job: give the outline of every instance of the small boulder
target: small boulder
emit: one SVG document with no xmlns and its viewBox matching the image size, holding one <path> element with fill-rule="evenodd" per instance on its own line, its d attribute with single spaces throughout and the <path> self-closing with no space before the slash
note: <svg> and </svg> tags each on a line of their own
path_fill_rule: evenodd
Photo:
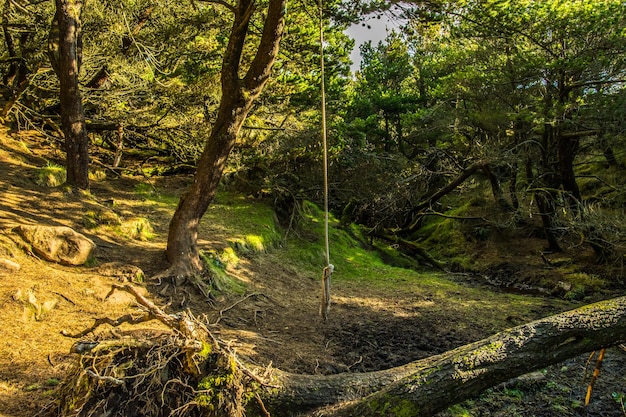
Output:
<svg viewBox="0 0 626 417">
<path fill-rule="evenodd" d="M 20 225 L 14 230 L 29 244 L 30 244 L 34 253 L 48 261 L 59 263 L 65 265 L 74 266 L 83 265 L 91 258 L 92 254 L 96 247 L 95 243 L 90 239 L 68 227 L 60 226 L 40 226 Z"/>
</svg>

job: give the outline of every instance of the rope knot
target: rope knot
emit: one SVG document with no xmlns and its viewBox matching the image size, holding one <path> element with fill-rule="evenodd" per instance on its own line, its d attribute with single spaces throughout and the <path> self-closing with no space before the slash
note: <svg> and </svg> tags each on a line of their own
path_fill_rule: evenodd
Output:
<svg viewBox="0 0 626 417">
<path fill-rule="evenodd" d="M 329 263 L 323 270 L 322 287 L 322 295 L 320 309 L 320 314 L 325 322 L 327 320 L 330 309 L 331 300 L 330 299 L 330 284 L 331 276 L 334 270 L 334 265 Z"/>
</svg>

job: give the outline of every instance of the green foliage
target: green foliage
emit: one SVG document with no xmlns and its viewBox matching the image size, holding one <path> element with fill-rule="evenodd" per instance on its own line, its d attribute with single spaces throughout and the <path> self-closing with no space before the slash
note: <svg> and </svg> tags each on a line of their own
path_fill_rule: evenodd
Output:
<svg viewBox="0 0 626 417">
<path fill-rule="evenodd" d="M 435 257 L 441 259 L 449 259 L 454 268 L 458 268 L 461 270 L 471 270 L 475 267 L 472 257 L 473 239 L 470 237 L 478 233 L 474 227 L 471 235 L 468 231 L 472 226 L 457 219 L 456 217 L 471 217 L 472 200 L 464 204 L 443 213 L 447 217 L 439 216 L 426 216 L 423 221 L 422 227 L 416 231 L 412 238 L 431 250 Z"/>
<path fill-rule="evenodd" d="M 285 256 L 295 261 L 302 269 L 306 276 L 317 276 L 325 265 L 324 234 L 324 213 L 314 204 L 305 200 L 302 206 L 302 218 L 295 231 L 297 238 L 288 240 L 285 244 Z M 347 230 L 339 227 L 339 223 L 332 215 L 330 219 L 329 235 L 331 258 L 331 262 L 335 267 L 336 273 L 347 279 L 353 279 L 374 280 L 374 271 L 388 268 L 377 251 L 367 249 L 350 235 Z M 361 236 L 361 232 L 353 225 L 349 230 L 353 236 Z"/>
<path fill-rule="evenodd" d="M 447 410 L 447 413 L 449 413 L 451 417 L 473 417 L 473 415 L 465 408 L 461 405 L 458 404 L 451 407 Z"/>
<path fill-rule="evenodd" d="M 211 287 L 219 293 L 226 294 L 243 294 L 246 288 L 244 283 L 235 278 L 234 276 L 230 275 L 226 269 L 228 265 L 221 260 L 228 259 L 232 261 L 232 257 L 225 258 L 223 254 L 201 252 L 200 256 L 201 256 L 205 267 L 209 274 Z"/>
<path fill-rule="evenodd" d="M 203 222 L 208 225 L 221 223 L 228 224 L 228 230 L 217 230 L 237 253 L 252 254 L 266 251 L 280 244 L 282 237 L 280 231 L 275 223 L 275 217 L 272 207 L 254 199 L 227 192 L 219 192 L 216 198 L 214 204 L 204 217 Z"/>
<path fill-rule="evenodd" d="M 439 190 L 475 161 L 489 161 L 497 187 L 511 191 L 507 198 L 518 203 L 516 217 L 540 214 L 536 197 L 542 192 L 548 201 L 552 226 L 559 239 L 578 237 L 595 246 L 601 260 L 618 265 L 624 252 L 624 227 L 619 222 L 626 197 L 623 187 L 626 92 L 623 85 L 626 50 L 623 1 L 533 1 L 469 0 L 407 9 L 404 26 L 376 45 L 369 43 L 362 46 L 362 64 L 357 74 L 349 74 L 349 53 L 354 43 L 342 32 L 360 13 L 389 10 L 393 2 L 332 1 L 324 4 L 325 58 L 331 170 L 331 208 L 338 212 L 354 200 L 348 222 L 402 231 L 414 220 L 413 208 Z M 180 163 L 194 167 L 218 112 L 221 62 L 231 28 L 232 12 L 218 2 L 176 2 L 169 0 L 105 0 L 85 8 L 83 18 L 83 53 L 81 81 L 84 104 L 90 122 L 124 126 L 124 156 L 151 157 L 168 166 Z M 286 30 L 274 74 L 247 119 L 226 172 L 228 185 L 256 196 L 273 196 L 277 202 L 288 193 L 295 200 L 320 201 L 319 185 L 321 181 L 319 36 L 316 3 L 296 2 L 286 10 Z M 16 99 L 5 118 L 15 127 L 55 128 L 58 83 L 47 62 L 47 38 L 54 5 L 46 1 L 20 7 L 10 2 L 4 6 L 5 42 L 0 42 L 3 103 Z M 492 229 L 479 226 L 469 232 L 452 219 L 436 222 L 430 217 L 417 235 L 427 247 L 465 267 L 472 262 L 462 249 L 469 236 L 487 242 Z M 259 219 L 259 226 L 238 230 L 231 239 L 232 253 L 216 254 L 234 261 L 238 253 L 264 251 L 282 241 L 272 222 Z M 117 133 L 92 129 L 92 135 L 105 163 L 111 158 Z M 437 204 L 431 209 L 454 215 L 478 189 L 472 185 L 461 190 L 449 207 Z M 253 30 L 242 54 L 242 78 L 256 51 L 261 31 Z M 163 209 L 177 199 L 161 195 L 147 184 L 137 192 Z M 95 211 L 84 214 L 84 224 L 91 228 L 117 222 Z M 63 182 L 53 167 L 43 169 L 36 182 L 54 186 Z M 135 223 L 122 233 L 142 239 L 150 238 L 150 225 Z M 16 62 L 28 79 L 27 90 L 19 91 Z M 250 26 L 260 28 L 262 13 L 253 14 Z M 487 184 L 487 177 L 476 175 L 472 183 Z M 166 171 L 158 168 L 143 172 L 155 176 Z M 233 215 L 222 206 L 222 215 Z"/>
<path fill-rule="evenodd" d="M 154 238 L 154 231 L 149 219 L 144 217 L 134 217 L 132 218 L 122 220 L 119 226 L 119 230 L 121 235 L 129 239 L 145 241 Z"/>
<path fill-rule="evenodd" d="M 202 411 L 203 415 L 218 417 L 224 415 L 240 415 L 242 405 L 243 393 L 242 374 L 233 356 L 220 352 L 209 354 L 203 362 L 202 367 L 208 370 L 207 374 L 200 380 L 195 391 L 196 395 L 195 401 Z M 235 410 L 239 412 L 232 412 Z"/>
<path fill-rule="evenodd" d="M 89 210 L 84 213 L 82 221 L 85 227 L 90 229 L 94 229 L 102 225 L 107 226 L 121 226 L 121 221 L 118 215 L 113 210 L 101 208 L 101 209 Z"/>
<path fill-rule="evenodd" d="M 612 392 L 611 396 L 613 400 L 619 404 L 624 415 L 626 415 L 626 405 L 625 407 L 626 401 L 626 394 L 622 392 Z"/>
<path fill-rule="evenodd" d="M 46 166 L 41 168 L 37 172 L 35 181 L 39 186 L 56 187 L 65 183 L 66 179 L 66 171 L 64 167 L 48 162 Z"/>
</svg>

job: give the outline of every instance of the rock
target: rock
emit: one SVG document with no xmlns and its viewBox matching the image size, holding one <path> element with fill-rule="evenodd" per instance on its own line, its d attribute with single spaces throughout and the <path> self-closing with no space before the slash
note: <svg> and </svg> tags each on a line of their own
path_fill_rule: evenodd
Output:
<svg viewBox="0 0 626 417">
<path fill-rule="evenodd" d="M 21 268 L 20 264 L 17 263 L 13 261 L 5 259 L 0 259 L 0 271 L 4 271 L 14 273 L 18 272 Z"/>
<path fill-rule="evenodd" d="M 56 227 L 52 226 L 40 226 L 20 225 L 15 230 L 26 242 L 30 244 L 34 253 L 48 261 L 59 263 L 65 265 L 76 266 L 85 264 L 91 258 L 96 246 L 94 242 L 81 234 L 68 227 L 60 226 Z"/>
</svg>

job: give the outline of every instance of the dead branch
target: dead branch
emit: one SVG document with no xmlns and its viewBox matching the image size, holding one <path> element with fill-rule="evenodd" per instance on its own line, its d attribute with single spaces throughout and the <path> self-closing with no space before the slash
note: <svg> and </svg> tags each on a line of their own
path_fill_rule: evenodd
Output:
<svg viewBox="0 0 626 417">
<path fill-rule="evenodd" d="M 180 330 L 180 319 L 173 315 L 167 314 L 152 302 L 139 293 L 136 288 L 129 284 L 121 285 L 117 284 L 113 284 L 110 292 L 106 295 L 105 300 L 109 298 L 113 294 L 115 290 L 124 291 L 129 293 L 134 296 L 137 302 L 141 305 L 146 308 L 149 313 L 153 318 L 158 320 L 167 326 L 175 330 Z"/>
<path fill-rule="evenodd" d="M 252 297 L 262 295 L 259 293 L 252 293 L 248 295 L 237 301 L 231 305 L 219 311 L 219 316 L 215 322 L 211 325 L 216 325 L 220 322 L 222 318 L 224 313 L 232 309 L 243 302 Z"/>
<path fill-rule="evenodd" d="M 149 321 L 153 319 L 153 318 L 150 314 L 146 314 L 135 318 L 132 314 L 127 314 L 116 319 L 112 319 L 107 317 L 99 318 L 95 319 L 93 325 L 86 329 L 80 332 L 74 334 L 70 333 L 66 330 L 62 330 L 61 333 L 64 336 L 77 339 L 77 338 L 81 338 L 88 334 L 92 332 L 102 325 L 107 324 L 113 327 L 118 327 L 124 323 L 133 324 L 137 324 Z"/>
</svg>

